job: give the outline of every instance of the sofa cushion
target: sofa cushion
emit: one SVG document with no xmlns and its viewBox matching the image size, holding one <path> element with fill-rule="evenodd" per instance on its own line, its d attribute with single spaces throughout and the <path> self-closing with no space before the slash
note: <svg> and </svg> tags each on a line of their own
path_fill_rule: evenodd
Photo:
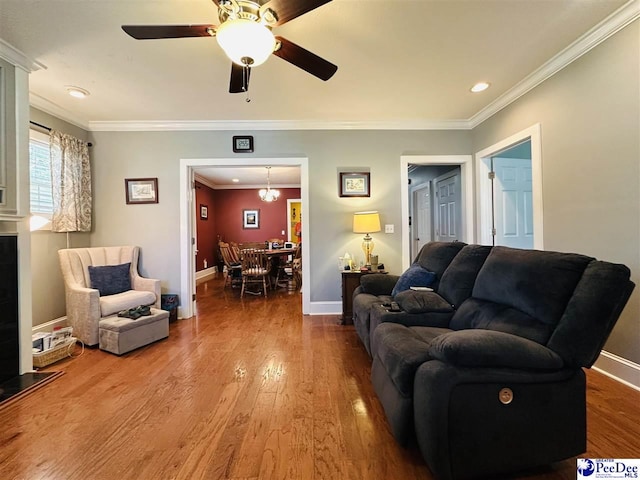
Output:
<svg viewBox="0 0 640 480">
<path fill-rule="evenodd" d="M 465 300 L 470 297 L 478 274 L 491 250 L 494 247 L 479 245 L 467 245 L 456 255 L 442 275 L 439 283 L 438 292 L 449 303 L 457 307 Z"/>
<path fill-rule="evenodd" d="M 367 293 L 374 295 L 390 295 L 399 278 L 398 275 L 376 273 L 374 274 L 363 275 L 360 280 L 361 291 Z"/>
<path fill-rule="evenodd" d="M 130 276 L 131 262 L 117 265 L 88 266 L 88 270 L 91 284 L 91 288 L 98 290 L 100 296 L 112 295 L 131 290 L 131 280 Z"/>
<path fill-rule="evenodd" d="M 469 298 L 457 309 L 448 327 L 454 330 L 459 330 L 477 328 L 504 332 L 523 337 L 541 344 L 546 344 L 553 330 L 553 326 L 548 325 L 525 313 L 507 305 L 473 298 Z"/>
<path fill-rule="evenodd" d="M 440 279 L 449 265 L 455 257 L 466 244 L 462 242 L 429 242 L 423 246 L 414 261 L 426 269 L 436 274 L 436 279 L 432 286 L 434 290 L 439 291 L 439 283 Z"/>
<path fill-rule="evenodd" d="M 430 287 L 436 279 L 436 274 L 428 270 L 416 263 L 414 263 L 400 276 L 391 293 L 394 297 L 399 293 L 408 289 L 412 286 L 419 286 Z"/>
<path fill-rule="evenodd" d="M 444 299 L 438 294 L 434 292 L 416 291 L 410 289 L 398 293 L 394 298 L 395 300 L 403 310 L 409 313 L 444 312 L 453 312 L 453 307 Z"/>
<path fill-rule="evenodd" d="M 156 297 L 153 292 L 132 290 L 112 295 L 102 296 L 99 298 L 100 303 L 101 317 L 104 317 L 115 314 L 120 311 L 136 307 L 142 305 L 153 305 L 156 301 Z"/>
<path fill-rule="evenodd" d="M 413 390 L 413 381 L 416 370 L 423 363 L 431 359 L 428 351 L 430 342 L 438 336 L 452 331 L 448 329 L 433 327 L 407 327 L 393 323 L 382 323 L 374 330 L 372 342 L 372 351 L 376 355 L 397 389 L 404 397 L 411 397 Z"/>
<path fill-rule="evenodd" d="M 474 298 L 493 302 L 516 309 L 544 324 L 555 327 L 560 319 L 575 289 L 587 266 L 594 259 L 578 254 L 516 249 L 507 247 L 494 247 L 481 268 L 476 280 L 472 294 Z"/>
</svg>

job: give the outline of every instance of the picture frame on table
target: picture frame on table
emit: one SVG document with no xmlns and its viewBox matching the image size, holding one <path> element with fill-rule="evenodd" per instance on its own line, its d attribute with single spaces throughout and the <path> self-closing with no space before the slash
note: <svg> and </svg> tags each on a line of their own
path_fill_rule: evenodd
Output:
<svg viewBox="0 0 640 480">
<path fill-rule="evenodd" d="M 158 178 L 131 178 L 129 179 L 125 179 L 126 204 L 151 204 L 159 202 L 158 187 Z"/>
<path fill-rule="evenodd" d="M 340 186 L 340 197 L 370 197 L 370 172 L 340 172 L 339 176 Z"/>
<path fill-rule="evenodd" d="M 243 212 L 243 229 L 259 229 L 259 219 L 260 209 L 244 209 Z"/>
</svg>

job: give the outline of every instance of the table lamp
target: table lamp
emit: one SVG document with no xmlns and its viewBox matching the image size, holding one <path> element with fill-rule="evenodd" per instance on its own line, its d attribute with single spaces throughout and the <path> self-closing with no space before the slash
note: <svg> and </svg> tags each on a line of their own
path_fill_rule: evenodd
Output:
<svg viewBox="0 0 640 480">
<path fill-rule="evenodd" d="M 362 248 L 365 254 L 365 265 L 370 266 L 371 253 L 374 247 L 374 243 L 370 234 L 381 230 L 379 214 L 377 211 L 366 211 L 362 212 L 355 212 L 353 219 L 353 233 L 365 233 L 362 244 Z"/>
</svg>

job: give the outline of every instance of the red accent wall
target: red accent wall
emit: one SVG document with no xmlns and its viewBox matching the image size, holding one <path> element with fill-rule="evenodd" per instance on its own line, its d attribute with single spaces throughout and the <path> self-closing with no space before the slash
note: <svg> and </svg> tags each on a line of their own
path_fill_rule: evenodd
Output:
<svg viewBox="0 0 640 480">
<path fill-rule="evenodd" d="M 300 188 L 279 188 L 280 196 L 278 200 L 270 203 L 262 202 L 259 198 L 257 189 L 217 190 L 216 194 L 215 211 L 218 234 L 223 241 L 248 242 L 265 241 L 270 238 L 282 238 L 287 241 L 287 199 L 300 199 Z M 259 209 L 259 229 L 243 229 L 243 209 Z M 285 235 L 281 234 L 284 229 Z"/>
<path fill-rule="evenodd" d="M 218 192 L 196 181 L 196 190 L 195 194 L 196 200 L 196 224 L 197 240 L 196 271 L 204 270 L 204 260 L 207 259 L 207 269 L 216 265 L 218 261 L 217 254 L 217 225 L 215 209 L 216 197 Z M 208 219 L 202 219 L 200 215 L 200 205 L 206 205 L 208 210 Z"/>
</svg>

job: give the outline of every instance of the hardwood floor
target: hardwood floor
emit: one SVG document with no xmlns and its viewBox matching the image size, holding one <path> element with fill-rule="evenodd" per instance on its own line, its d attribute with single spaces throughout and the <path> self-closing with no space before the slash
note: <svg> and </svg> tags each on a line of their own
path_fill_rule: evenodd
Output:
<svg viewBox="0 0 640 480">
<path fill-rule="evenodd" d="M 395 444 L 369 381 L 370 361 L 351 326 L 338 326 L 338 316 L 302 316 L 300 294 L 281 290 L 271 299 L 248 296 L 240 302 L 238 289 L 223 290 L 220 278 L 198 285 L 197 316 L 170 324 L 170 338 L 120 357 L 91 348 L 81 356 L 52 365 L 48 370 L 63 370 L 65 375 L 0 412 L 0 480 L 145 479 L 354 479 L 404 480 L 433 478 L 416 448 L 402 449 Z M 592 370 L 588 374 L 588 458 L 640 458 L 640 393 Z M 576 479 L 576 463 L 573 459 L 517 477 L 532 479 Z"/>
</svg>

